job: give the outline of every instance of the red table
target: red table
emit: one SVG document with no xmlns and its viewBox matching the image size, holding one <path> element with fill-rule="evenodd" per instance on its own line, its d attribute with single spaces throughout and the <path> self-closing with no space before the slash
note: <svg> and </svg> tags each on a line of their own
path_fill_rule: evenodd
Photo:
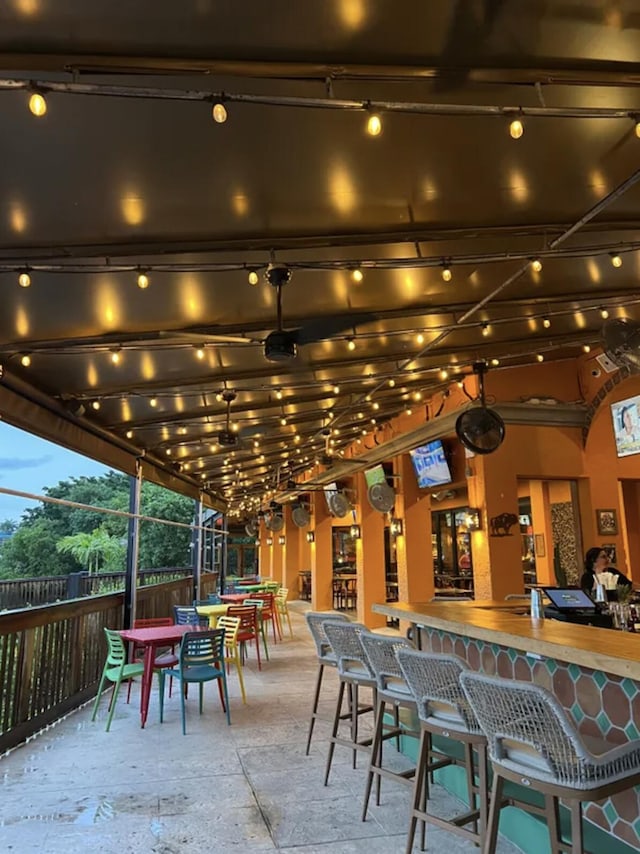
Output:
<svg viewBox="0 0 640 854">
<path fill-rule="evenodd" d="M 154 664 L 158 648 L 172 645 L 180 642 L 185 633 L 208 629 L 197 625 L 175 625 L 167 626 L 142 628 L 119 631 L 125 642 L 131 642 L 144 647 L 144 671 L 142 680 L 140 705 L 141 727 L 144 728 L 148 715 L 149 701 L 153 676 Z"/>
<path fill-rule="evenodd" d="M 234 604 L 243 604 L 249 597 L 249 592 L 245 593 L 240 593 L 226 594 L 220 595 L 220 599 L 225 603 Z"/>
</svg>

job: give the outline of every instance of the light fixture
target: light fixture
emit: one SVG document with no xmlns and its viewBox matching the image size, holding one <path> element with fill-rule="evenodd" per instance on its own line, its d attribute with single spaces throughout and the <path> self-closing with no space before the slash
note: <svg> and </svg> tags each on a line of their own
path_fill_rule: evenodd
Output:
<svg viewBox="0 0 640 854">
<path fill-rule="evenodd" d="M 542 268 L 542 263 L 540 259 L 536 258 L 534 259 L 533 259 L 531 263 L 531 267 L 533 271 L 537 273 L 541 272 Z"/>
<path fill-rule="evenodd" d="M 492 358 L 490 362 L 491 366 L 495 367 L 499 366 L 500 363 L 498 358 Z"/>
<path fill-rule="evenodd" d="M 392 536 L 397 537 L 403 535 L 403 523 L 402 519 L 398 518 L 392 518 L 390 522 L 390 532 Z"/>
<path fill-rule="evenodd" d="M 111 361 L 115 366 L 121 362 L 121 353 L 120 349 L 114 349 L 110 351 L 110 357 Z"/>
<path fill-rule="evenodd" d="M 350 351 L 354 351 L 356 347 L 355 340 L 352 338 L 348 338 L 347 341 L 347 347 Z"/>
<path fill-rule="evenodd" d="M 544 317 L 542 321 L 543 327 L 547 329 L 551 327 L 551 321 L 548 317 Z"/>
<path fill-rule="evenodd" d="M 621 257 L 620 255 L 616 253 L 612 253 L 611 256 L 611 260 L 612 266 L 616 268 L 620 268 L 621 267 L 623 262 Z"/>
<path fill-rule="evenodd" d="M 283 416 L 280 420 L 281 427 L 282 426 L 286 426 L 287 422 L 287 420 L 285 416 Z"/>
<path fill-rule="evenodd" d="M 278 388 L 277 390 L 276 388 L 275 395 L 276 399 L 281 400 L 283 396 L 283 394 L 282 389 Z"/>
<path fill-rule="evenodd" d="M 99 400 L 93 400 L 91 404 L 92 409 L 96 411 L 100 410 L 101 406 L 101 404 Z"/>
<path fill-rule="evenodd" d="M 391 378 L 388 381 L 388 383 L 389 387 L 393 388 L 396 384 L 395 379 Z"/>
<path fill-rule="evenodd" d="M 126 431 L 125 435 L 127 439 L 132 439 L 134 434 L 133 429 L 132 431 L 131 429 Z"/>
<path fill-rule="evenodd" d="M 518 119 L 516 119 L 511 122 L 509 127 L 509 131 L 511 138 L 515 140 L 519 139 L 523 136 L 524 130 L 523 123 Z"/>
<path fill-rule="evenodd" d="M 482 336 L 487 337 L 490 333 L 490 324 L 486 322 L 481 324 L 481 330 Z"/>
<path fill-rule="evenodd" d="M 360 525 L 356 524 L 352 524 L 350 527 L 350 534 L 351 538 L 356 539 L 361 539 L 361 530 Z"/>
<path fill-rule="evenodd" d="M 452 278 L 452 272 L 450 268 L 446 265 L 444 265 L 442 271 L 441 275 L 443 280 L 446 282 L 450 282 Z"/>
<path fill-rule="evenodd" d="M 214 104 L 212 110 L 212 114 L 213 120 L 217 123 L 221 124 L 226 122 L 228 116 L 226 108 L 223 103 L 219 102 Z"/>
<path fill-rule="evenodd" d="M 20 361 L 22 366 L 25 367 L 29 367 L 31 364 L 31 358 L 30 354 L 26 353 L 21 356 L 21 357 Z"/>
<path fill-rule="evenodd" d="M 464 524 L 468 531 L 477 531 L 481 529 L 481 510 L 478 508 L 469 507 L 465 512 L 464 517 Z"/>
<path fill-rule="evenodd" d="M 315 533 L 312 531 L 308 531 L 306 534 L 306 539 L 308 543 L 312 543 L 315 542 Z"/>
<path fill-rule="evenodd" d="M 439 372 L 439 378 L 443 380 L 447 379 L 449 375 L 447 370 L 442 368 Z"/>
<path fill-rule="evenodd" d="M 539 352 L 536 356 L 536 360 L 539 362 L 543 362 L 544 360 L 544 355 L 540 353 Z"/>
<path fill-rule="evenodd" d="M 147 274 L 142 270 L 140 270 L 137 277 L 137 286 L 141 289 L 145 289 L 149 287 L 150 280 Z"/>
<path fill-rule="evenodd" d="M 285 545 L 286 539 L 287 538 L 283 535 L 280 535 L 278 539 L 278 544 L 282 546 Z"/>
<path fill-rule="evenodd" d="M 588 353 L 591 351 L 591 347 L 589 344 L 585 344 L 582 346 L 583 352 Z"/>
<path fill-rule="evenodd" d="M 153 408 L 157 407 L 157 404 L 158 402 L 156 397 L 151 397 L 149 400 L 149 405 Z"/>
<path fill-rule="evenodd" d="M 351 274 L 352 280 L 357 283 L 363 282 L 364 275 L 361 269 L 358 267 L 353 270 Z"/>
<path fill-rule="evenodd" d="M 41 117 L 45 115 L 47 111 L 47 104 L 44 95 L 39 92 L 33 92 L 30 96 L 28 104 L 30 112 L 37 117 Z"/>
<path fill-rule="evenodd" d="M 253 286 L 257 285 L 259 281 L 259 277 L 257 271 L 254 269 L 250 269 L 248 276 L 248 280 L 249 284 Z"/>
<path fill-rule="evenodd" d="M 606 320 L 609 316 L 609 312 L 608 311 L 605 307 L 601 307 L 600 310 L 600 314 L 602 318 Z"/>
<path fill-rule="evenodd" d="M 195 348 L 195 352 L 197 359 L 202 360 L 204 359 L 205 355 L 205 351 L 204 346 L 197 346 L 196 344 Z"/>
<path fill-rule="evenodd" d="M 337 395 L 340 393 L 340 387 L 337 385 L 336 384 L 333 388 L 333 392 L 336 396 Z"/>
<path fill-rule="evenodd" d="M 382 122 L 381 118 L 378 114 L 374 113 L 369 116 L 367 122 L 367 133 L 371 136 L 376 137 L 380 135 L 382 131 Z"/>
<path fill-rule="evenodd" d="M 271 537 L 267 537 L 265 541 L 267 546 L 272 546 L 273 544 L 273 538 Z"/>
<path fill-rule="evenodd" d="M 26 269 L 19 274 L 18 281 L 19 285 L 23 288 L 28 288 L 31 284 L 31 278 L 28 271 Z"/>
<path fill-rule="evenodd" d="M 421 346 L 424 342 L 424 336 L 421 332 L 416 335 L 416 343 Z"/>
</svg>

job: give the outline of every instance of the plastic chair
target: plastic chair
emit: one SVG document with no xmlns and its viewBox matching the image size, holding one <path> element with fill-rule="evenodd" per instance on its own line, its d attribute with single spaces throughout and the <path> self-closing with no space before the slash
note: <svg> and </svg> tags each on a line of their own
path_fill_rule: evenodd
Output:
<svg viewBox="0 0 640 854">
<path fill-rule="evenodd" d="M 220 597 L 217 593 L 209 593 L 207 599 L 207 603 L 205 604 L 221 604 L 222 601 Z"/>
<path fill-rule="evenodd" d="M 323 626 L 326 636 L 336 658 L 340 683 L 329 744 L 329 750 L 326 767 L 324 785 L 328 784 L 331 767 L 336 744 L 351 747 L 353 755 L 352 764 L 356 768 L 357 754 L 360 750 L 370 754 L 373 738 L 358 740 L 359 717 L 364 714 L 375 711 L 377 685 L 374 673 L 370 665 L 359 636 L 367 628 L 359 623 L 345 622 L 327 619 Z M 350 733 L 349 738 L 339 733 L 340 723 L 346 716 L 342 713 L 344 693 L 348 687 Z M 359 704 L 360 688 L 372 689 L 372 704 Z"/>
<path fill-rule="evenodd" d="M 266 591 L 249 594 L 248 598 L 249 602 L 254 600 L 263 602 L 260 613 L 262 624 L 271 623 L 274 643 L 277 643 L 276 631 L 281 641 L 282 638 L 277 609 L 275 602 L 275 594 Z"/>
<path fill-rule="evenodd" d="M 130 680 L 137 676 L 143 676 L 145 666 L 141 663 L 127 663 L 127 650 L 119 632 L 105 628 L 104 630 L 107 642 L 107 657 L 103 669 L 93 709 L 91 721 L 95 720 L 104 685 L 106 681 L 114 683 L 114 688 L 109 707 L 106 731 L 109 731 L 118 695 L 121 682 L 125 680 Z"/>
<path fill-rule="evenodd" d="M 205 682 L 217 680 L 221 703 L 226 715 L 228 725 L 231 724 L 225 668 L 224 630 L 216 628 L 208 631 L 188 632 L 184 635 L 181 643 L 178 668 L 159 671 L 160 681 L 160 722 L 163 723 L 164 711 L 164 682 L 166 674 L 178 679 L 185 685 L 196 682 L 199 686 L 199 711 L 202 715 L 203 705 L 203 690 Z M 185 691 L 181 690 L 182 733 L 186 736 L 186 714 Z"/>
<path fill-rule="evenodd" d="M 225 646 L 225 661 L 227 665 L 227 672 L 229 672 L 229 664 L 233 663 L 237 670 L 243 704 L 246 704 L 246 697 L 240 652 L 240 646 L 238 640 L 238 635 L 241 623 L 240 618 L 227 615 L 219 616 L 217 623 L 217 628 L 222 628 L 225 632 L 224 640 Z"/>
<path fill-rule="evenodd" d="M 456 656 L 423 652 L 401 648 L 396 652 L 400 668 L 415 699 L 421 730 L 420 747 L 417 761 L 406 853 L 412 852 L 417 821 L 434 825 L 480 845 L 484 843 L 486 836 L 488 801 L 487 741 L 460 685 L 460 675 L 466 672 L 467 664 Z M 460 815 L 444 819 L 428 813 L 426 807 L 429 795 L 429 774 L 436 768 L 452 764 L 465 765 L 469 809 Z M 434 752 L 432 745 L 433 734 L 448 739 L 452 746 L 451 756 L 444 750 Z M 464 756 L 463 762 L 453 753 L 453 744 L 463 744 Z M 474 749 L 478 759 L 474 763 Z"/>
<path fill-rule="evenodd" d="M 243 663 L 246 652 L 246 644 L 251 641 L 255 642 L 258 666 L 261 671 L 261 662 L 259 641 L 260 629 L 258 618 L 258 608 L 254 601 L 255 604 L 230 606 L 227 611 L 227 616 L 236 617 L 240 618 L 241 622 L 237 637 L 237 639 L 241 646 L 241 655 Z"/>
<path fill-rule="evenodd" d="M 178 662 L 178 658 L 175 653 L 175 647 L 171 646 L 162 651 L 155 657 L 153 665 L 154 671 L 177 666 Z M 173 625 L 174 622 L 171 617 L 159 617 L 155 618 L 143 618 L 134 620 L 133 629 L 139 628 L 169 626 Z M 140 661 L 144 653 L 144 647 L 136 647 L 134 644 L 133 655 L 133 661 Z M 172 697 L 172 687 L 173 679 L 170 677 L 169 688 L 169 696 Z M 129 683 L 128 700 L 130 694 L 131 682 Z"/>
<path fill-rule="evenodd" d="M 324 623 L 330 619 L 337 621 L 348 622 L 348 618 L 342 614 L 332 614 L 328 612 L 306 612 L 304 616 L 315 644 L 318 661 L 318 669 L 308 733 L 305 755 L 309 755 L 315 720 L 320 717 L 317 712 L 325 667 L 337 668 L 337 659 L 332 650 L 324 629 Z"/>
<path fill-rule="evenodd" d="M 174 609 L 175 625 L 198 625 L 208 627 L 209 625 L 209 621 L 208 617 L 199 615 L 195 607 L 193 606 L 186 606 L 174 605 Z M 209 602 L 207 601 L 201 604 L 209 604 Z"/>
<path fill-rule="evenodd" d="M 282 587 L 278 589 L 275 600 L 276 606 L 280 619 L 281 626 L 284 626 L 284 620 L 286 619 L 292 640 L 294 636 L 293 634 L 292 625 L 287 603 L 288 593 L 289 593 L 288 588 Z"/>
<path fill-rule="evenodd" d="M 573 722 L 554 696 L 549 691 L 533 683 L 507 680 L 467 671 L 459 676 L 462 688 L 487 738 L 489 754 L 494 772 L 487 835 L 484 852 L 491 852 L 495 850 L 501 808 L 504 804 L 503 789 L 506 779 L 527 786 L 543 794 L 545 798 L 545 814 L 552 851 L 560 850 L 558 798 L 571 803 L 571 853 L 583 853 L 582 803 L 601 800 L 640 784 L 640 738 L 617 745 L 606 741 L 603 735 L 589 737 L 588 744 L 577 731 Z M 521 801 L 514 801 L 522 808 L 531 812 L 531 805 Z M 562 843 L 563 851 L 568 849 L 567 843 Z M 510 797 L 507 803 L 515 803 Z"/>
</svg>

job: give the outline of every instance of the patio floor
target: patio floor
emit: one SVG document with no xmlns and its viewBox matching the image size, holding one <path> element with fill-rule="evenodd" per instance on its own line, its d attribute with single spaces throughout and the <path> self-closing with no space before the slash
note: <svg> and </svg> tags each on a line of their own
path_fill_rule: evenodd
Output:
<svg viewBox="0 0 640 854">
<path fill-rule="evenodd" d="M 318 721 L 310 756 L 305 756 L 305 743 L 316 668 L 315 650 L 301 613 L 307 603 L 292 603 L 294 638 L 270 647 L 271 659 L 259 673 L 252 657 L 245 668 L 248 704 L 243 707 L 233 668 L 230 677 L 232 727 L 227 727 L 214 684 L 205 688 L 204 715 L 198 716 L 195 691 L 187 704 L 187 736 L 181 735 L 179 695 L 166 700 L 165 722 L 160 726 L 155 682 L 146 730 L 139 727 L 139 685 L 134 685 L 130 706 L 125 703 L 126 690 L 120 697 L 110 732 L 105 732 L 107 696 L 95 724 L 90 721 L 91 707 L 79 710 L 0 760 L 0 850 L 26 854 L 97 850 L 106 854 L 208 852 L 290 851 L 299 854 L 389 854 L 404 851 L 410 790 L 383 780 L 381 806 L 371 806 L 366 822 L 359 820 L 365 779 L 364 757 L 359 757 L 357 770 L 351 768 L 351 752 L 337 747 L 329 786 L 322 785 L 329 725 Z M 427 850 L 435 852 L 478 852 L 478 847 L 431 826 L 428 830 Z M 434 786 L 434 812 L 456 811 L 460 804 L 442 788 Z M 322 704 L 328 718 L 332 710 L 336 679 L 332 671 L 326 677 Z M 499 854 L 514 854 L 520 849 L 500 839 Z"/>
</svg>

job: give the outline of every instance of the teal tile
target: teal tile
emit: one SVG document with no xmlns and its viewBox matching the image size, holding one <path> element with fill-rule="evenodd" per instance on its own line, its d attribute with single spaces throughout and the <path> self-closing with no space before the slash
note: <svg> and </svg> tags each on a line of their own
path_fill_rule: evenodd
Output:
<svg viewBox="0 0 640 854">
<path fill-rule="evenodd" d="M 558 663 L 553 659 L 548 659 L 545 661 L 545 665 L 550 674 L 554 674 L 558 668 Z"/>
<path fill-rule="evenodd" d="M 596 719 L 596 721 L 601 731 L 606 735 L 611 727 L 611 723 L 608 717 L 604 712 L 600 712 Z"/>
<path fill-rule="evenodd" d="M 518 653 L 515 649 L 511 648 L 507 648 L 507 654 L 511 662 L 514 662 L 517 657 L 518 657 Z"/>
<path fill-rule="evenodd" d="M 574 682 L 575 683 L 582 673 L 582 672 L 578 665 L 570 664 L 568 668 L 569 674 Z"/>
<path fill-rule="evenodd" d="M 623 690 L 627 696 L 631 699 L 638 693 L 638 688 L 637 683 L 629 679 L 623 679 L 621 684 Z"/>
<path fill-rule="evenodd" d="M 576 723 L 580 723 L 585 716 L 583 712 L 578 703 L 576 703 L 571 707 L 570 712 Z"/>
<path fill-rule="evenodd" d="M 599 688 L 601 688 L 605 685 L 608 680 L 606 675 L 601 671 L 595 671 L 593 677 L 594 681 L 595 681 Z"/>
<path fill-rule="evenodd" d="M 633 827 L 637 835 L 640 837 L 640 818 L 639 818 L 633 823 Z"/>
<path fill-rule="evenodd" d="M 633 723 L 630 723 L 625 727 L 624 731 L 628 739 L 632 740 L 640 738 L 640 733 L 636 727 Z"/>
<path fill-rule="evenodd" d="M 617 812 L 610 799 L 606 803 L 604 807 L 603 811 L 609 822 L 612 827 L 617 820 L 618 816 Z"/>
</svg>

